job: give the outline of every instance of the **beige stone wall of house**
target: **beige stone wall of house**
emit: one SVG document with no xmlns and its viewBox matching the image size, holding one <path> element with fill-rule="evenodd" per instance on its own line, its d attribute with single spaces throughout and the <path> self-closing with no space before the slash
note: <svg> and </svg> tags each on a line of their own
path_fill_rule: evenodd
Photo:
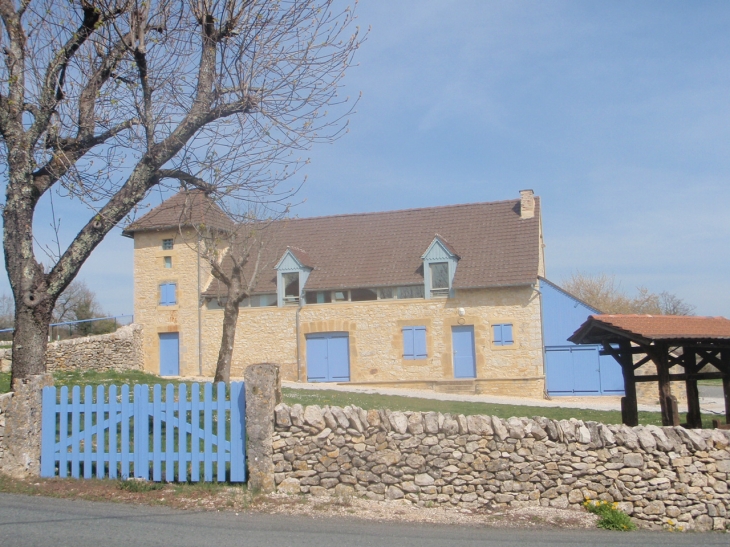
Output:
<svg viewBox="0 0 730 547">
<path fill-rule="evenodd" d="M 460 324 L 474 326 L 477 382 L 476 391 L 480 393 L 507 394 L 542 397 L 544 386 L 538 293 L 528 286 L 514 288 L 458 291 L 454 299 L 421 299 L 304 305 L 299 312 L 300 331 L 299 340 L 301 379 L 307 381 L 306 336 L 311 333 L 332 332 L 347 332 L 349 336 L 351 382 L 376 382 L 395 385 L 405 382 L 423 383 L 453 379 L 451 327 Z M 283 380 L 297 381 L 296 306 L 280 308 L 241 308 L 235 340 L 232 376 L 240 376 L 249 364 L 273 361 L 281 366 Z M 203 354 L 204 374 L 213 375 L 221 332 L 223 311 L 203 309 Z M 420 360 L 403 360 L 402 331 L 403 326 L 426 326 L 428 358 Z M 513 323 L 515 344 L 507 347 L 493 346 L 490 326 L 495 323 Z M 459 317 L 458 308 L 464 308 L 465 316 Z M 188 325 L 194 331 L 195 322 Z"/>
<path fill-rule="evenodd" d="M 180 374 L 188 376 L 198 374 L 198 280 L 196 241 L 195 231 L 189 230 L 168 230 L 153 232 L 139 232 L 135 234 L 134 271 L 134 295 L 135 321 L 143 326 L 144 369 L 159 374 L 159 333 L 179 332 Z M 160 283 L 176 283 L 177 305 L 160 306 Z M 205 287 L 209 281 L 209 271 L 201 267 L 200 286 Z M 162 244 L 163 239 L 173 239 L 173 250 L 163 250 Z M 172 267 L 165 268 L 165 257 L 171 257 Z"/>
</svg>

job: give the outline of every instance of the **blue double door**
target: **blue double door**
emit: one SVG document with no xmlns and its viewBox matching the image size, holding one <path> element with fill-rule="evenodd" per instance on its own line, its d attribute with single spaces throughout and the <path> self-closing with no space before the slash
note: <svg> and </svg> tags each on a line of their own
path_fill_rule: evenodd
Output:
<svg viewBox="0 0 730 547">
<path fill-rule="evenodd" d="M 547 391 L 551 395 L 622 395 L 624 391 L 623 375 L 621 368 L 611 356 L 600 356 L 600 346 L 565 346 L 561 347 L 545 347 L 545 354 Z"/>
<path fill-rule="evenodd" d="M 349 348 L 349 338 L 347 332 L 328 332 L 308 335 L 306 339 L 307 367 L 307 377 L 309 382 L 346 382 L 350 380 Z"/>
</svg>

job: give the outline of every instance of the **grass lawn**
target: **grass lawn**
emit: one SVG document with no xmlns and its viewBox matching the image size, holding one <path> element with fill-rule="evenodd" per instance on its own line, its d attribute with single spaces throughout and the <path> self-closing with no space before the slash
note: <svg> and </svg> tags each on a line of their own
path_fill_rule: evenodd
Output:
<svg viewBox="0 0 730 547">
<path fill-rule="evenodd" d="M 698 380 L 698 385 L 706 385 L 721 386 L 722 384 L 722 380 L 720 379 L 711 379 L 707 380 Z"/>
<path fill-rule="evenodd" d="M 446 401 L 421 398 L 348 392 L 329 390 L 299 390 L 291 388 L 283 388 L 282 393 L 283 401 L 287 404 L 347 406 L 353 405 L 366 409 L 379 409 L 383 408 L 402 411 L 435 411 L 445 413 L 470 415 L 479 414 L 494 415 L 502 418 L 542 416 L 554 419 L 568 419 L 572 417 L 586 421 L 596 421 L 604 423 L 621 423 L 620 411 L 605 411 L 581 409 L 508 405 L 457 401 Z M 106 372 L 60 372 L 54 374 L 55 386 L 92 385 L 148 384 L 152 385 L 156 383 L 177 385 L 184 382 L 178 380 L 161 378 L 155 375 L 140 371 L 132 371 L 124 373 Z M 639 419 L 641 424 L 661 425 L 661 415 L 657 412 L 639 412 Z M 10 373 L 0 373 L 0 394 L 10 390 Z M 712 415 L 703 415 L 703 423 L 706 428 L 711 427 Z M 684 420 L 684 415 L 680 415 L 680 420 Z"/>
<path fill-rule="evenodd" d="M 282 388 L 282 400 L 287 404 L 347 406 L 353 405 L 366 409 L 379 409 L 383 408 L 402 411 L 435 411 L 445 413 L 470 415 L 479 414 L 493 415 L 501 418 L 542 416 L 556 420 L 574 418 L 586 421 L 594 421 L 610 424 L 621 424 L 621 411 L 606 411 L 583 409 L 508 405 L 488 403 L 480 403 L 457 401 L 448 401 L 398 396 L 344 392 L 332 390 L 302 390 Z M 661 416 L 659 412 L 639 412 L 639 422 L 643 425 L 653 424 L 661 426 Z M 704 427 L 711 428 L 712 416 L 703 414 Z M 680 421 L 685 420 L 685 415 L 680 413 Z"/>
</svg>

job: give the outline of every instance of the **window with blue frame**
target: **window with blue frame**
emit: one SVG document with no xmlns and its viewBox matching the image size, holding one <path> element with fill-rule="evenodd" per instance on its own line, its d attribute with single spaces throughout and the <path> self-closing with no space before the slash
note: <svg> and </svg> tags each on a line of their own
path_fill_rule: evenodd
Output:
<svg viewBox="0 0 730 547">
<path fill-rule="evenodd" d="M 403 343 L 403 359 L 424 359 L 427 357 L 426 338 L 426 328 L 422 326 L 415 326 L 411 327 L 402 327 Z"/>
<path fill-rule="evenodd" d="M 176 283 L 164 283 L 160 285 L 160 306 L 169 306 L 177 304 L 176 297 Z"/>
<path fill-rule="evenodd" d="M 496 324 L 492 325 L 493 339 L 493 344 L 496 346 L 509 346 L 514 344 L 513 333 L 513 324 Z"/>
</svg>

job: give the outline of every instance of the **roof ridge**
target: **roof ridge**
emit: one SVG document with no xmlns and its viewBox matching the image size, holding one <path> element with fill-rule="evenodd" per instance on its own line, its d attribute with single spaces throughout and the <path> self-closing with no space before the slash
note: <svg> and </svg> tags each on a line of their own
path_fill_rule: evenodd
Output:
<svg viewBox="0 0 730 547">
<path fill-rule="evenodd" d="M 471 207 L 485 205 L 497 205 L 507 203 L 519 203 L 520 199 L 516 199 L 485 202 L 464 203 L 447 205 L 389 210 L 383 211 L 376 211 L 353 213 L 343 213 L 332 215 L 322 215 L 310 217 L 289 217 L 281 219 L 281 221 L 296 221 L 317 220 L 333 218 L 393 214 L 424 211 L 431 210 L 440 210 L 465 207 Z M 537 195 L 535 199 L 540 199 Z"/>
</svg>

